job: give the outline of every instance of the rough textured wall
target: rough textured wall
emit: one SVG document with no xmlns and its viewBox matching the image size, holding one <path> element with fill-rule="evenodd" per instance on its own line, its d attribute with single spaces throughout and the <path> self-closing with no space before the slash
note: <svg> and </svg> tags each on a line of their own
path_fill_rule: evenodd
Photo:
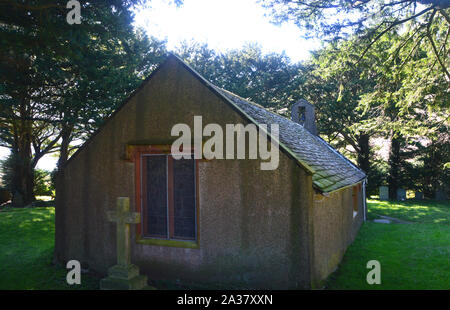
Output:
<svg viewBox="0 0 450 310">
<path fill-rule="evenodd" d="M 132 259 L 150 279 L 176 279 L 209 282 L 261 288 L 309 287 L 311 278 L 310 268 L 311 252 L 312 183 L 311 176 L 280 152 L 280 165 L 276 171 L 260 171 L 260 160 L 213 160 L 199 163 L 199 249 L 192 249 L 138 244 L 133 242 Z M 193 115 L 203 115 L 203 125 L 210 123 L 245 123 L 239 115 L 195 78 L 176 60 L 170 58 L 149 82 L 116 114 L 104 126 L 80 152 L 66 166 L 58 191 L 56 214 L 56 256 L 59 261 L 77 259 L 102 273 L 115 263 L 115 224 L 107 222 L 105 211 L 115 208 L 116 198 L 120 196 L 130 197 L 131 208 L 135 208 L 134 164 L 123 160 L 126 144 L 170 144 L 175 138 L 169 134 L 174 123 L 186 123 L 193 127 Z"/>
<path fill-rule="evenodd" d="M 316 287 L 320 287 L 329 274 L 335 271 L 343 256 L 347 248 L 353 241 L 364 219 L 363 200 L 362 189 L 357 192 L 357 200 L 358 211 L 355 217 L 353 217 L 353 207 L 352 186 L 330 194 L 328 197 L 320 194 L 314 194 L 314 201 L 313 215 L 314 219 L 314 281 Z"/>
</svg>

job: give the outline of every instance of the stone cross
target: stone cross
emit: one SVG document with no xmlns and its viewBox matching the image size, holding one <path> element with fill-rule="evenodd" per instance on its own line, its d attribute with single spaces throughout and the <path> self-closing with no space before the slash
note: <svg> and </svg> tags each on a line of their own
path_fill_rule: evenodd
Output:
<svg viewBox="0 0 450 310">
<path fill-rule="evenodd" d="M 127 266 L 131 264 L 131 255 L 130 232 L 130 224 L 136 224 L 140 222 L 140 213 L 134 212 L 130 212 L 129 199 L 128 197 L 118 197 L 116 211 L 108 211 L 107 214 L 108 220 L 116 223 L 116 230 L 117 264 L 123 266 Z"/>
<path fill-rule="evenodd" d="M 129 199 L 128 197 L 119 197 L 117 200 L 117 207 L 116 211 L 107 211 L 107 217 L 109 221 L 116 223 L 117 264 L 108 269 L 108 276 L 100 281 L 100 289 L 105 290 L 117 290 L 140 289 L 153 289 L 147 286 L 147 276 L 139 274 L 139 267 L 131 263 L 130 224 L 136 224 L 140 222 L 140 214 L 135 212 L 130 212 Z"/>
</svg>

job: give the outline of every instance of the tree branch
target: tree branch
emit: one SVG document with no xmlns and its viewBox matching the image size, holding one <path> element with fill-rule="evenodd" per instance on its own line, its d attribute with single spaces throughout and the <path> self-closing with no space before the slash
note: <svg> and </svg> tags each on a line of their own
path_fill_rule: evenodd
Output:
<svg viewBox="0 0 450 310">
<path fill-rule="evenodd" d="M 422 15 L 434 8 L 433 6 L 430 7 L 425 9 L 418 13 L 407 18 L 402 20 L 398 20 L 394 22 L 379 34 L 373 39 L 363 52 L 359 58 L 356 64 L 358 64 L 362 59 L 375 42 L 379 40 L 382 36 L 391 30 L 395 27 L 406 22 Z"/>
<path fill-rule="evenodd" d="M 35 167 L 40 158 L 41 158 L 46 154 L 50 152 L 60 138 L 61 136 L 61 132 L 57 137 L 50 142 L 43 150 L 38 152 L 38 151 L 35 150 L 35 155 L 31 163 L 33 168 L 34 167 Z"/>
<path fill-rule="evenodd" d="M 440 9 L 439 12 L 446 20 L 448 24 L 449 23 L 450 25 L 450 16 L 444 11 L 446 10 Z"/>
<path fill-rule="evenodd" d="M 438 10 L 434 10 L 430 17 L 427 27 L 427 36 L 431 44 L 433 52 L 436 58 L 442 69 L 446 75 L 449 80 L 450 80 L 450 73 L 446 67 L 442 60 L 439 56 L 439 52 L 432 37 L 432 35 L 430 31 L 430 28 L 433 21 L 433 19 L 437 11 Z"/>
<path fill-rule="evenodd" d="M 4 1 L 0 1 L 0 5 L 3 5 L 14 6 L 18 8 L 29 10 L 43 10 L 51 8 L 57 8 L 66 9 L 66 7 L 61 5 L 56 4 L 36 5 L 28 5 L 17 3 L 17 1 L 15 0 L 12 1 L 8 0 L 2 0 Z"/>
</svg>

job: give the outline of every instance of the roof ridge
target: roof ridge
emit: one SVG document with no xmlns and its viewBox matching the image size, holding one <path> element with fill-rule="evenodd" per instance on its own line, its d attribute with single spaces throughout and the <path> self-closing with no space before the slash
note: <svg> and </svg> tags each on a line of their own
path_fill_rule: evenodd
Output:
<svg viewBox="0 0 450 310">
<path fill-rule="evenodd" d="M 248 103 L 265 110 L 266 111 L 278 117 L 280 117 L 287 120 L 304 128 L 303 126 L 293 121 L 289 118 L 270 110 L 259 104 L 253 101 L 251 101 L 236 94 L 230 91 L 215 85 L 211 83 L 213 85 L 217 88 L 230 94 Z"/>
</svg>

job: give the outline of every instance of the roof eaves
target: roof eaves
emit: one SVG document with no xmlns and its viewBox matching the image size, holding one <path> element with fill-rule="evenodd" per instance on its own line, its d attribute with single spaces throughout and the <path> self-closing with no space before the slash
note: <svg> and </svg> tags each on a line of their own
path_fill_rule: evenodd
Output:
<svg viewBox="0 0 450 310">
<path fill-rule="evenodd" d="M 351 184 L 335 188 L 332 187 L 332 186 L 323 190 L 319 190 L 322 194 L 326 194 L 328 195 L 338 191 L 346 189 L 354 186 L 354 185 L 359 183 L 365 180 L 367 178 L 365 177 L 358 180 L 359 181 L 354 182 Z"/>
<path fill-rule="evenodd" d="M 356 169 L 367 177 L 364 171 L 363 171 L 358 167 L 351 161 L 346 157 L 340 153 L 340 152 L 335 149 L 330 145 L 322 138 L 320 136 L 316 136 L 318 139 L 320 141 L 325 145 L 333 152 L 339 156 L 352 166 L 352 167 Z"/>
</svg>

